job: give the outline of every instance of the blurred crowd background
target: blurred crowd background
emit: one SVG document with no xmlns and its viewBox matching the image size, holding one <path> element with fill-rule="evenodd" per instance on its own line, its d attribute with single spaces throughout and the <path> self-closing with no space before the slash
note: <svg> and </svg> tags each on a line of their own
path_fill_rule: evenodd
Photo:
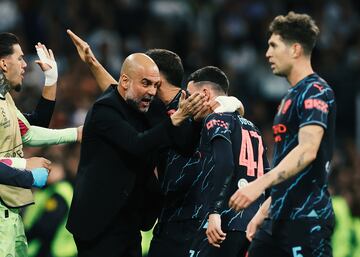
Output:
<svg viewBox="0 0 360 257">
<path fill-rule="evenodd" d="M 360 111 L 356 112 L 356 95 L 360 100 L 360 2 L 353 0 L 305 0 L 301 1 L 291 0 L 207 0 L 149 0 L 145 1 L 137 0 L 0 0 L 0 31 L 9 31 L 19 36 L 28 66 L 23 89 L 21 93 L 15 95 L 17 105 L 23 112 L 32 111 L 40 95 L 44 79 L 41 70 L 33 63 L 37 58 L 34 46 L 37 42 L 42 42 L 54 51 L 59 68 L 59 78 L 56 108 L 51 123 L 51 128 L 61 128 L 82 125 L 87 111 L 101 92 L 86 66 L 79 58 L 75 49 L 66 33 L 68 27 L 89 43 L 98 59 L 114 77 L 118 79 L 122 60 L 132 52 L 143 52 L 150 48 L 165 48 L 180 54 L 187 74 L 205 65 L 215 65 L 224 70 L 230 79 L 231 87 L 230 94 L 236 96 L 244 103 L 246 112 L 245 117 L 253 121 L 263 131 L 269 150 L 269 157 L 271 161 L 272 143 L 272 120 L 280 100 L 289 87 L 286 81 L 273 75 L 265 58 L 268 36 L 267 29 L 270 22 L 276 15 L 285 14 L 291 10 L 302 13 L 308 13 L 316 20 L 321 32 L 317 46 L 313 53 L 313 65 L 316 72 L 326 80 L 334 89 L 338 105 L 336 145 L 330 178 L 331 193 L 343 202 L 339 217 L 346 216 L 351 231 L 341 230 L 340 241 L 334 243 L 334 255 L 340 257 L 360 256 L 355 253 L 360 241 L 360 156 L 356 146 L 356 121 L 360 115 Z M 64 179 L 72 182 L 76 173 L 79 156 L 79 144 L 69 146 L 58 146 L 40 150 L 33 148 L 26 149 L 26 155 L 45 155 L 57 164 L 56 171 L 50 175 L 56 181 Z M 346 215 L 342 213 L 346 207 Z"/>
</svg>

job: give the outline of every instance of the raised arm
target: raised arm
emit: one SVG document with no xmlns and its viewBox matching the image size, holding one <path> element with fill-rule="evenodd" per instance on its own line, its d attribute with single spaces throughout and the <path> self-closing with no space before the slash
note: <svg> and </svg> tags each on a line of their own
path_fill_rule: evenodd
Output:
<svg viewBox="0 0 360 257">
<path fill-rule="evenodd" d="M 96 58 L 93 53 L 88 43 L 83 40 L 70 30 L 68 28 L 67 32 L 72 41 L 73 42 L 82 61 L 86 63 L 89 67 L 99 86 L 102 91 L 105 91 L 108 87 L 109 85 L 114 84 L 118 84 L 118 81 L 115 80 L 100 63 Z"/>
<path fill-rule="evenodd" d="M 31 113 L 25 113 L 23 114 L 27 119 L 31 125 L 39 126 L 44 127 L 48 127 L 50 123 L 54 109 L 55 105 L 57 85 L 58 72 L 57 68 L 57 64 L 55 60 L 54 55 L 51 49 L 47 49 L 45 45 L 39 43 L 35 46 L 39 59 L 35 61 L 43 71 L 45 75 L 45 85 L 43 88 L 42 95 L 37 105 L 35 110 Z"/>
</svg>

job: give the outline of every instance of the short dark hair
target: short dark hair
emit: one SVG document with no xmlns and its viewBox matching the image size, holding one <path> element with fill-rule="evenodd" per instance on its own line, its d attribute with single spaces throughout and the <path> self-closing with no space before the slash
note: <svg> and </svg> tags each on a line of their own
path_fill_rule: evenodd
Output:
<svg viewBox="0 0 360 257">
<path fill-rule="evenodd" d="M 213 66 L 206 66 L 204 67 L 199 69 L 192 73 L 188 78 L 187 82 L 193 81 L 194 83 L 201 82 L 210 82 L 214 85 L 215 85 L 217 90 L 221 91 L 226 94 L 228 93 L 229 87 L 229 81 L 226 75 L 222 70 L 217 67 Z"/>
<path fill-rule="evenodd" d="M 315 22 L 309 15 L 305 14 L 300 14 L 290 11 L 286 16 L 280 15 L 274 18 L 269 27 L 269 32 L 275 34 L 280 35 L 283 40 L 287 42 L 292 43 L 296 42 L 301 44 L 303 48 L 306 55 L 310 55 L 312 51 L 315 46 L 318 35 L 320 31 Z"/>
<path fill-rule="evenodd" d="M 17 36 L 11 33 L 5 32 L 1 33 L 0 34 L 0 58 L 10 55 L 14 53 L 14 50 L 13 45 L 18 44 L 19 44 L 19 40 Z"/>
<path fill-rule="evenodd" d="M 163 49 L 151 49 L 147 51 L 146 50 L 145 54 L 152 58 L 158 67 L 160 72 L 164 75 L 168 82 L 175 86 L 180 88 L 181 86 L 182 81 L 184 73 L 184 70 L 182 62 L 180 57 L 175 53 L 169 50 Z"/>
</svg>

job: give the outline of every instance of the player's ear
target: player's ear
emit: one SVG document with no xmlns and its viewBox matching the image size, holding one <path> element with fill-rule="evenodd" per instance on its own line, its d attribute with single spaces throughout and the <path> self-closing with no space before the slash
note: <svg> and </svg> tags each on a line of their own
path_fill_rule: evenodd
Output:
<svg viewBox="0 0 360 257">
<path fill-rule="evenodd" d="M 129 78 L 126 74 L 122 74 L 120 77 L 120 86 L 125 90 L 127 90 L 129 87 L 129 82 L 130 82 Z"/>
<path fill-rule="evenodd" d="M 205 100 L 208 101 L 209 101 L 211 97 L 211 93 L 209 89 L 205 87 L 202 89 L 202 94 L 203 92 L 205 96 Z"/>
<path fill-rule="evenodd" d="M 294 43 L 291 47 L 291 54 L 293 58 L 297 58 L 301 55 L 303 51 L 303 46 L 302 48 L 301 44 L 297 43 Z"/>
<path fill-rule="evenodd" d="M 7 67 L 6 60 L 3 58 L 1 58 L 0 61 L 0 67 L 3 72 L 6 72 L 7 71 Z"/>
</svg>

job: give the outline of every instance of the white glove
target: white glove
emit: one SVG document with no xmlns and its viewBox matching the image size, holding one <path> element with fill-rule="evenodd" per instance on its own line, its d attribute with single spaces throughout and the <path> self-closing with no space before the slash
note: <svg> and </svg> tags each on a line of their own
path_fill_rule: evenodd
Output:
<svg viewBox="0 0 360 257">
<path fill-rule="evenodd" d="M 219 96 L 214 99 L 221 105 L 214 110 L 215 113 L 227 112 L 231 112 L 238 111 L 242 116 L 244 113 L 244 109 L 243 105 L 240 100 L 233 96 Z"/>
<path fill-rule="evenodd" d="M 46 51 L 41 47 L 36 46 L 38 47 L 36 47 L 37 54 L 40 60 L 43 64 L 46 64 L 52 68 L 45 70 L 41 67 L 43 69 L 45 76 L 45 86 L 50 86 L 54 85 L 57 81 L 58 77 L 58 71 L 57 64 L 55 60 L 52 52 L 50 48 L 48 55 L 44 52 Z"/>
</svg>

